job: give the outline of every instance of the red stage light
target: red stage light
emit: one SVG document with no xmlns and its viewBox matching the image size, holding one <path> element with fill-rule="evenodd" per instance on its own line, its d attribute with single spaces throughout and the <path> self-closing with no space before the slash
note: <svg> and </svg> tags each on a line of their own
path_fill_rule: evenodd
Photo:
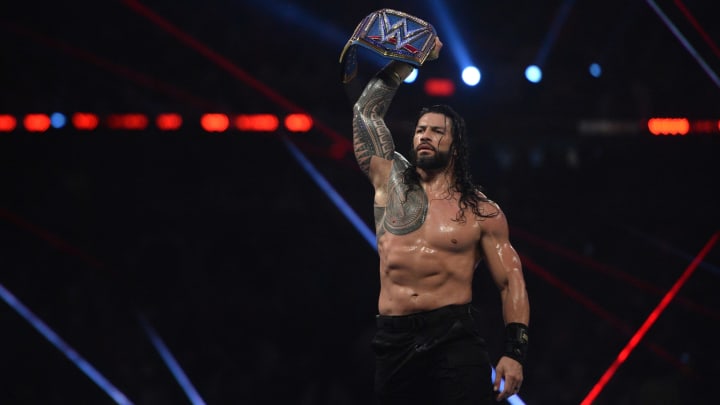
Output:
<svg viewBox="0 0 720 405">
<path fill-rule="evenodd" d="M 156 125 L 159 129 L 164 130 L 177 130 L 181 127 L 182 123 L 182 118 L 179 114 L 171 113 L 165 113 L 159 114 L 156 118 Z"/>
<path fill-rule="evenodd" d="M 44 114 L 27 114 L 24 119 L 23 123 L 26 129 L 31 132 L 43 132 L 47 131 L 50 126 L 51 121 L 48 115 Z"/>
<path fill-rule="evenodd" d="M 285 119 L 285 126 L 289 131 L 294 132 L 306 132 L 310 130 L 313 126 L 313 121 L 311 116 L 307 114 L 289 114 Z"/>
<path fill-rule="evenodd" d="M 113 114 L 108 117 L 107 125 L 110 129 L 133 130 L 143 130 L 147 128 L 148 120 L 144 114 L 134 113 L 129 114 Z"/>
<path fill-rule="evenodd" d="M 271 132 L 276 131 L 279 125 L 279 121 L 278 117 L 272 114 L 241 114 L 236 117 L 235 124 L 238 129 L 242 131 L 265 132 Z"/>
<path fill-rule="evenodd" d="M 76 129 L 81 130 L 92 130 L 96 129 L 99 123 L 99 120 L 96 114 L 91 113 L 87 113 L 80 112 L 73 114 L 71 120 Z"/>
<path fill-rule="evenodd" d="M 453 95 L 455 91 L 455 86 L 453 82 L 449 79 L 441 78 L 429 78 L 424 84 L 424 89 L 426 94 L 430 96 L 439 97 L 448 97 Z"/>
<path fill-rule="evenodd" d="M 223 132 L 227 130 L 229 126 L 229 120 L 228 116 L 224 114 L 214 113 L 210 113 L 208 114 L 204 114 L 201 118 L 201 124 L 202 128 L 209 132 Z"/>
<path fill-rule="evenodd" d="M 0 115 L 0 132 L 8 132 L 12 131 L 16 128 L 17 122 L 14 116 L 10 115 L 8 115 L 2 114 L 4 115 Z"/>
<path fill-rule="evenodd" d="M 690 124 L 688 118 L 652 118 L 648 120 L 648 130 L 654 135 L 688 135 L 690 128 Z"/>
</svg>

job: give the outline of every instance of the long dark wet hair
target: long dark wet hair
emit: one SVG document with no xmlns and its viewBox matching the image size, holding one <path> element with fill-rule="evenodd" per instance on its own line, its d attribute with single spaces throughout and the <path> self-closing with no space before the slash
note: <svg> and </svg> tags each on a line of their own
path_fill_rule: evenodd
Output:
<svg viewBox="0 0 720 405">
<path fill-rule="evenodd" d="M 454 182 L 449 189 L 458 191 L 461 195 L 458 204 L 460 209 L 455 220 L 465 222 L 465 209 L 469 207 L 475 216 L 483 218 L 498 216 L 498 210 L 488 213 L 481 209 L 480 203 L 491 201 L 481 194 L 482 190 L 481 186 L 474 184 L 469 166 L 469 143 L 467 139 L 465 121 L 454 109 L 447 105 L 440 104 L 422 108 L 417 117 L 417 121 L 424 115 L 428 113 L 440 113 L 452 120 L 452 140 L 449 150 L 450 159 L 453 163 Z M 420 188 L 420 177 L 417 171 L 417 164 L 415 159 L 410 159 L 411 165 L 404 171 L 403 176 L 404 183 L 408 186 L 407 192 L 414 189 Z M 414 157 L 415 153 L 411 144 L 411 150 L 409 156 Z"/>
</svg>

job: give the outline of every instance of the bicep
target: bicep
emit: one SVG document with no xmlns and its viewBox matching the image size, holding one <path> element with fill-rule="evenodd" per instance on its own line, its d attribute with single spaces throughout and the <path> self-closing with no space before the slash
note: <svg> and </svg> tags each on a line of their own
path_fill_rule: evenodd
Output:
<svg viewBox="0 0 720 405">
<path fill-rule="evenodd" d="M 516 274 L 520 275 L 522 270 L 520 258 L 518 254 L 510 242 L 507 221 L 501 211 L 497 216 L 485 219 L 481 241 L 481 245 L 487 266 L 496 285 L 501 289 L 505 288 L 508 284 L 511 277 Z"/>
</svg>

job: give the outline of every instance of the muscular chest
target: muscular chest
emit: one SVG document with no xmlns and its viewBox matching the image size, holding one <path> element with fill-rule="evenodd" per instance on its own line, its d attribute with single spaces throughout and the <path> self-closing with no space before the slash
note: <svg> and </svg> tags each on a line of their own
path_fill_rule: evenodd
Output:
<svg viewBox="0 0 720 405">
<path fill-rule="evenodd" d="M 480 232 L 480 226 L 478 222 L 473 220 L 472 214 L 466 216 L 466 221 L 461 221 L 457 220 L 457 216 L 459 207 L 456 199 L 450 200 L 429 200 L 428 205 L 428 209 L 425 221 L 421 228 L 419 229 L 425 239 L 433 245 L 450 250 L 464 251 L 472 248 L 478 244 Z"/>
<path fill-rule="evenodd" d="M 457 198 L 447 198 L 435 199 L 429 198 L 421 189 L 405 195 L 396 194 L 390 201 L 386 208 L 383 222 L 385 230 L 397 236 L 406 235 L 414 240 L 421 240 L 425 243 L 443 250 L 455 250 L 462 251 L 470 249 L 477 244 L 481 230 L 478 222 L 474 220 L 472 213 L 466 216 L 466 221 L 457 221 L 459 207 Z"/>
</svg>

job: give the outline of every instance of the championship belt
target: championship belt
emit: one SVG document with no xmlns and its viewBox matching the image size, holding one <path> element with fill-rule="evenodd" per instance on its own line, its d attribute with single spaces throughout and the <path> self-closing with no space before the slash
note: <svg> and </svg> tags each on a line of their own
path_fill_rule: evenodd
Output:
<svg viewBox="0 0 720 405">
<path fill-rule="evenodd" d="M 357 45 L 367 48 L 384 57 L 409 63 L 419 67 L 423 64 L 433 48 L 437 34 L 433 26 L 425 21 L 406 13 L 386 8 L 374 12 L 365 17 L 358 25 L 340 55 L 340 63 L 342 67 L 342 83 L 349 83 L 357 74 Z"/>
</svg>

